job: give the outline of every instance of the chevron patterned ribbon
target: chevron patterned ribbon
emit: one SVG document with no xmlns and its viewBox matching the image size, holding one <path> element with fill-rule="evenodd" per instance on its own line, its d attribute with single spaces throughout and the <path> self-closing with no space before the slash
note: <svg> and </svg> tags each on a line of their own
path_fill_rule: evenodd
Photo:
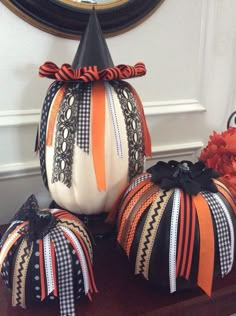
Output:
<svg viewBox="0 0 236 316">
<path fill-rule="evenodd" d="M 13 279 L 12 298 L 12 306 L 20 306 L 24 308 L 26 307 L 25 302 L 25 290 L 26 276 L 30 259 L 32 252 L 33 248 L 33 244 L 31 242 L 31 246 L 29 249 L 28 241 L 24 238 L 20 245 L 15 264 L 14 271 Z"/>
<path fill-rule="evenodd" d="M 135 274 L 142 273 L 146 279 L 148 279 L 149 271 L 149 265 L 153 247 L 154 243 L 158 230 L 160 222 L 166 206 L 174 190 L 165 191 L 161 189 L 157 194 L 157 195 L 150 208 L 147 215 L 142 232 L 139 243 L 136 260 L 135 269 Z"/>
</svg>

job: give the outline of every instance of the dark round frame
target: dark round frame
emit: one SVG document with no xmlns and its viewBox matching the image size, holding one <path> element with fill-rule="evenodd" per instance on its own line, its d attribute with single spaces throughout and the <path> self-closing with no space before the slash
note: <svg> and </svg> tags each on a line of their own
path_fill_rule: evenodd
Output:
<svg viewBox="0 0 236 316">
<path fill-rule="evenodd" d="M 89 4 L 84 8 L 76 7 L 59 1 L 51 0 L 2 0 L 2 3 L 8 7 L 12 11 L 27 22 L 42 30 L 60 37 L 75 39 L 79 38 L 84 31 L 87 24 L 89 14 L 93 6 Z M 154 12 L 164 0 L 131 0 L 119 5 L 112 5 L 107 8 L 100 8 L 97 5 L 97 14 L 105 35 L 110 36 L 117 35 L 134 27 L 140 23 Z"/>
</svg>

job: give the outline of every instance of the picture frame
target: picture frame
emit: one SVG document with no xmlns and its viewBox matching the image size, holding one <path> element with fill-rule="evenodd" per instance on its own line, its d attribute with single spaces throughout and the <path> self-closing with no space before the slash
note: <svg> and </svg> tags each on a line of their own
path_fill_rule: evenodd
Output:
<svg viewBox="0 0 236 316">
<path fill-rule="evenodd" d="M 129 30 L 137 25 L 147 18 L 161 5 L 164 0 L 39 0 L 2 0 L 2 3 L 18 16 L 32 25 L 46 32 L 65 38 L 78 39 L 81 35 L 86 27 L 89 15 L 92 8 L 95 7 L 103 32 L 106 37 L 117 35 Z"/>
</svg>

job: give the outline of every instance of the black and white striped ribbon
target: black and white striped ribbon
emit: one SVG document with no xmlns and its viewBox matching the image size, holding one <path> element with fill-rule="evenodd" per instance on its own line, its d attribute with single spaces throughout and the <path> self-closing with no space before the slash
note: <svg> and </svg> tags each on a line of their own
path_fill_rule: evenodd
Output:
<svg viewBox="0 0 236 316">
<path fill-rule="evenodd" d="M 176 256 L 177 244 L 178 224 L 179 219 L 180 201 L 180 189 L 175 189 L 174 194 L 173 204 L 172 211 L 171 219 L 170 234 L 169 258 L 169 277 L 170 289 L 170 293 L 172 293 L 176 291 Z"/>
<path fill-rule="evenodd" d="M 51 248 L 50 238 L 50 234 L 47 234 L 43 239 L 44 258 L 46 276 L 47 286 L 47 295 L 48 295 L 54 291 L 55 287 L 53 275 L 52 259 Z"/>
<path fill-rule="evenodd" d="M 121 158 L 123 157 L 122 148 L 122 146 L 120 132 L 117 117 L 114 99 L 112 89 L 109 83 L 107 82 L 104 83 L 105 87 L 106 93 L 108 99 L 108 103 L 112 119 L 112 123 L 113 125 L 116 143 L 116 147 L 118 156 Z"/>
</svg>

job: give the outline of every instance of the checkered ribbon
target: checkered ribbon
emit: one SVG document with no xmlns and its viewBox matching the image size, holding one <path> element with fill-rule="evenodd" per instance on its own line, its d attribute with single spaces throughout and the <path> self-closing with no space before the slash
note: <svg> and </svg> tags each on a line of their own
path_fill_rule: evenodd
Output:
<svg viewBox="0 0 236 316">
<path fill-rule="evenodd" d="M 58 270 L 58 287 L 59 291 L 60 313 L 61 316 L 75 316 L 74 294 L 73 287 L 73 278 L 72 261 L 68 244 L 61 229 L 59 227 L 55 227 L 50 233 L 54 243 L 55 250 Z"/>
<path fill-rule="evenodd" d="M 151 178 L 151 174 L 147 173 L 146 173 L 142 175 L 140 175 L 135 179 L 134 179 L 132 183 L 126 191 L 124 197 L 132 190 L 140 183 L 145 180 Z"/>
<path fill-rule="evenodd" d="M 48 182 L 46 170 L 45 154 L 46 142 L 46 137 L 48 118 L 50 109 L 52 101 L 56 94 L 63 84 L 63 82 L 57 81 L 55 81 L 49 88 L 46 95 L 42 109 L 41 115 L 40 132 L 40 145 L 39 150 L 40 162 L 41 174 L 43 179 L 44 185 L 45 183 L 46 188 L 48 188 Z"/>
<path fill-rule="evenodd" d="M 79 100 L 77 116 L 77 144 L 84 152 L 89 153 L 89 146 L 90 124 L 90 110 L 91 88 L 91 84 L 80 84 L 79 87 Z"/>
<path fill-rule="evenodd" d="M 213 194 L 203 191 L 205 192 L 201 192 L 202 195 L 206 200 L 209 205 L 214 218 L 215 223 L 217 231 L 218 240 L 219 252 L 220 259 L 221 273 L 222 277 L 227 274 L 229 270 L 229 266 L 231 265 L 231 251 L 230 234 L 228 226 L 227 220 L 221 206 L 217 200 L 211 195 Z"/>
</svg>

